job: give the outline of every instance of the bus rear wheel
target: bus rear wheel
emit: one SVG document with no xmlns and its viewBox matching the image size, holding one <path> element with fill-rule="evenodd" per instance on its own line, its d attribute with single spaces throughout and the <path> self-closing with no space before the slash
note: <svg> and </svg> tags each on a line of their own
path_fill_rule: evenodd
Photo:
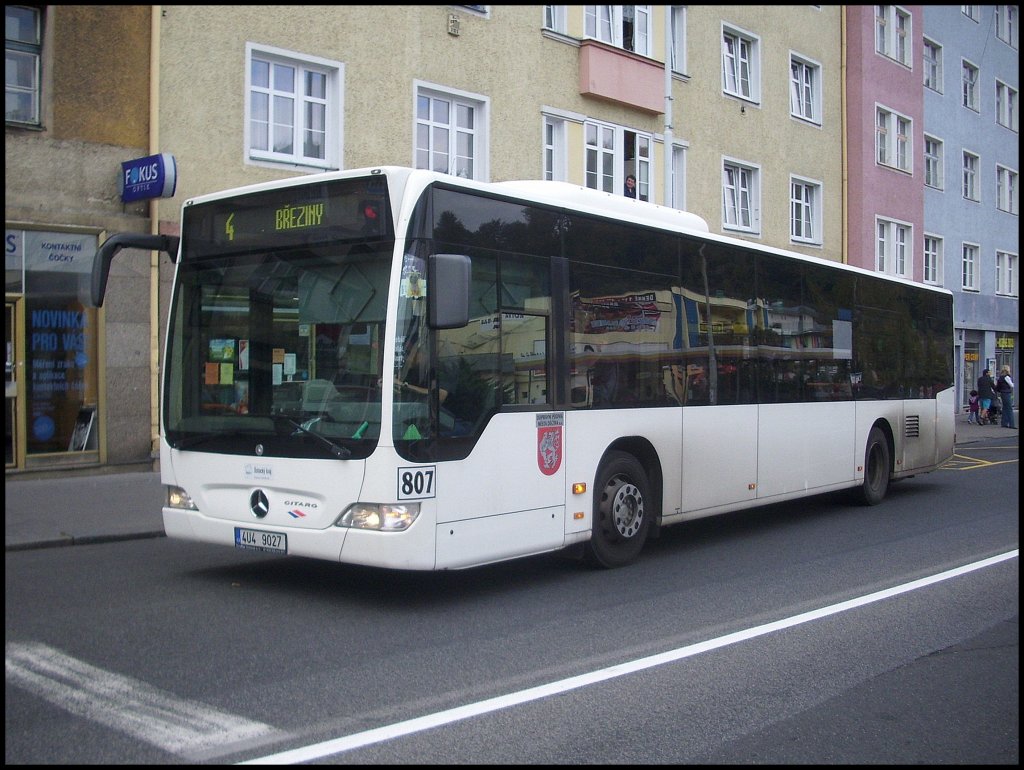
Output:
<svg viewBox="0 0 1024 770">
<path fill-rule="evenodd" d="M 868 437 L 865 453 L 864 480 L 862 485 L 856 489 L 856 495 L 858 500 L 865 505 L 876 505 L 883 500 L 887 492 L 890 480 L 891 466 L 891 454 L 888 441 L 883 431 L 877 427 L 872 427 Z"/>
<path fill-rule="evenodd" d="M 599 469 L 595 486 L 592 534 L 585 550 L 587 561 L 593 565 L 604 568 L 613 568 L 623 566 L 635 560 L 643 547 L 650 529 L 653 512 L 649 483 L 643 467 L 632 455 L 622 452 L 610 452 Z"/>
</svg>

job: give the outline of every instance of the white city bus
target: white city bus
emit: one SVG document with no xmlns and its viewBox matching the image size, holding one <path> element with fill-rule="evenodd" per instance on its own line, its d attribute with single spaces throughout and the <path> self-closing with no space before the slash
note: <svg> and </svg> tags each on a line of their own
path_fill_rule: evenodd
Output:
<svg viewBox="0 0 1024 770">
<path fill-rule="evenodd" d="M 426 171 L 384 166 L 291 179 L 193 198 L 183 205 L 180 237 L 117 235 L 101 247 L 93 274 L 93 302 L 101 305 L 111 258 L 122 247 L 166 249 L 176 262 L 163 375 L 160 469 L 168 493 L 162 516 L 168 536 L 259 551 L 410 570 L 463 568 L 565 548 L 604 568 L 628 564 L 662 525 L 849 488 L 868 505 L 881 502 L 891 481 L 933 470 L 952 456 L 954 437 L 952 299 L 947 291 L 709 233 L 703 219 L 648 203 L 556 182 L 480 183 Z"/>
</svg>

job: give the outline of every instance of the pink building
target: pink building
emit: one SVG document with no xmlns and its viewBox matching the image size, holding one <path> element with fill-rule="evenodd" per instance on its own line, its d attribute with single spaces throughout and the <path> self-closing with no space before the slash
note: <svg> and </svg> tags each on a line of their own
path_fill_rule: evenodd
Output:
<svg viewBox="0 0 1024 770">
<path fill-rule="evenodd" d="M 846 87 L 847 91 L 846 121 L 848 185 L 845 220 L 849 223 L 847 252 L 849 264 L 921 282 L 923 273 L 920 243 L 924 232 L 923 138 L 924 114 L 920 48 L 923 25 L 923 6 L 901 6 L 849 5 L 844 7 L 847 17 Z"/>
</svg>

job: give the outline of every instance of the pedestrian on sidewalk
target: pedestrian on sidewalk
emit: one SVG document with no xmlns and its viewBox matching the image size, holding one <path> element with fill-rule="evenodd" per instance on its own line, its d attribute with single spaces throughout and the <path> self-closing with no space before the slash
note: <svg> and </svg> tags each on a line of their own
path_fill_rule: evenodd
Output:
<svg viewBox="0 0 1024 770">
<path fill-rule="evenodd" d="M 979 418 L 980 400 L 977 390 L 971 390 L 968 405 L 969 414 L 967 422 L 970 424 L 980 424 Z"/>
<path fill-rule="evenodd" d="M 991 372 L 987 367 L 977 381 L 977 388 L 980 400 L 980 413 L 979 411 L 980 424 L 984 425 L 991 420 L 990 412 L 995 394 L 995 384 L 991 376 Z"/>
<path fill-rule="evenodd" d="M 1004 365 L 1000 374 L 995 388 L 1001 402 L 1001 410 L 1002 414 L 1001 423 L 1002 427 L 1017 429 L 1014 423 L 1013 406 L 1013 397 L 1014 385 L 1011 375 L 1010 369 L 1008 365 Z"/>
</svg>

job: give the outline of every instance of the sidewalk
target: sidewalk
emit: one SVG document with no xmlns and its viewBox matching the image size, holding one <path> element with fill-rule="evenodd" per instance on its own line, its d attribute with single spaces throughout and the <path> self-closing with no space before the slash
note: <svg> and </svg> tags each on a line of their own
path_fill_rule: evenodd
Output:
<svg viewBox="0 0 1024 770">
<path fill-rule="evenodd" d="M 30 474 L 5 477 L 5 550 L 10 551 L 163 536 L 162 511 L 164 492 L 158 471 L 73 475 L 66 478 L 34 478 Z M 956 417 L 956 445 L 966 446 L 981 440 L 1005 437 L 1017 440 L 1018 432 L 995 425 L 978 426 L 966 423 L 966 413 Z M 1019 411 L 1015 410 L 1015 424 L 1019 424 Z"/>
</svg>

